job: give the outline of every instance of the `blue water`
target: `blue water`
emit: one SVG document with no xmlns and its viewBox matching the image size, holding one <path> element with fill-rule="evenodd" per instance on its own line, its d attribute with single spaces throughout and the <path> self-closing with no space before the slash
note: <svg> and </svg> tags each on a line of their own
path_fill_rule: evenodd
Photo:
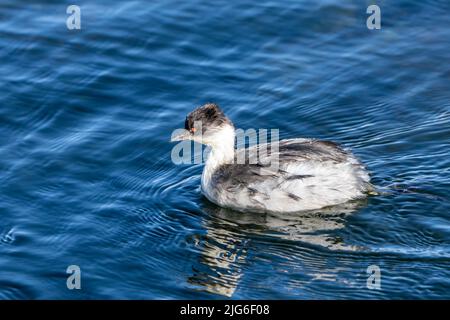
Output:
<svg viewBox="0 0 450 320">
<path fill-rule="evenodd" d="M 33 1 L 1 0 L 0 13 L 0 299 L 215 299 L 219 298 L 248 299 L 335 299 L 450 298 L 450 2 L 427 0 L 374 1 L 381 7 L 382 30 L 366 29 L 366 8 L 372 1 L 200 1 Z M 310 137 L 333 140 L 351 148 L 367 166 L 380 195 L 343 207 L 302 215 L 282 215 L 244 214 L 220 209 L 202 197 L 199 187 L 202 164 L 177 166 L 171 162 L 171 131 L 183 126 L 186 114 L 197 106 L 210 101 L 220 104 L 238 128 L 279 128 L 281 137 Z M 81 8 L 81 30 L 66 29 L 67 5 L 78 4 Z M 66 286 L 68 265 L 81 267 L 81 290 L 69 290 Z M 367 288 L 367 269 L 372 264 L 381 269 L 381 289 Z"/>
</svg>

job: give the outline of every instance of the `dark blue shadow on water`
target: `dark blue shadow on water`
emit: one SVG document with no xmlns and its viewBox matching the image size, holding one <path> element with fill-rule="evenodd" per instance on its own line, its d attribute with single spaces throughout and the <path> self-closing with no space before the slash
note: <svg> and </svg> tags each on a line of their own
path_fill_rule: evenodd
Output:
<svg viewBox="0 0 450 320">
<path fill-rule="evenodd" d="M 68 1 L 3 1 L 0 14 L 0 299 L 398 299 L 450 299 L 450 151 L 450 2 L 435 0 L 376 1 L 381 9 L 381 30 L 367 30 L 366 23 L 368 2 L 362 1 L 200 1 L 81 1 L 81 30 L 66 29 Z M 218 103 L 238 128 L 279 128 L 281 138 L 308 137 L 332 140 L 350 148 L 366 164 L 381 194 L 359 203 L 303 215 L 266 215 L 244 214 L 217 208 L 202 197 L 199 188 L 202 165 L 174 165 L 171 160 L 171 132 L 183 126 L 186 113 L 209 100 Z M 66 268 L 77 264 L 81 270 L 81 290 L 68 290 Z M 381 269 L 381 289 L 369 289 L 367 268 L 374 265 Z"/>
</svg>

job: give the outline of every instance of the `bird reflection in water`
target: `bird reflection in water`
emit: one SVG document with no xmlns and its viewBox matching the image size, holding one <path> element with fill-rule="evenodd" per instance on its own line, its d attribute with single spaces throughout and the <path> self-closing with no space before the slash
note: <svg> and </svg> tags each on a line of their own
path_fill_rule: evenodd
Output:
<svg viewBox="0 0 450 320">
<path fill-rule="evenodd" d="M 358 247 L 345 244 L 342 239 L 332 233 L 344 227 L 348 216 L 366 204 L 366 200 L 355 201 L 319 210 L 299 213 L 269 213 L 263 214 L 243 213 L 221 208 L 210 203 L 205 200 L 202 205 L 202 210 L 206 213 L 204 223 L 206 233 L 198 238 L 195 244 L 200 252 L 199 263 L 193 266 L 193 275 L 189 277 L 188 282 L 203 291 L 228 297 L 232 297 L 238 287 L 240 279 L 244 276 L 243 269 L 246 264 L 247 256 L 252 247 L 251 241 L 260 235 L 267 238 L 273 237 L 284 240 L 288 240 L 289 245 L 296 247 L 306 244 L 321 246 L 333 250 L 342 250 L 351 251 L 358 250 Z"/>
</svg>

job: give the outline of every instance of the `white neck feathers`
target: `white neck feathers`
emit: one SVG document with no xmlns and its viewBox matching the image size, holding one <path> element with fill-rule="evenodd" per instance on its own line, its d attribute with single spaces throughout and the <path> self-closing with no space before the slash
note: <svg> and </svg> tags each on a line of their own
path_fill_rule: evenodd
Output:
<svg viewBox="0 0 450 320">
<path fill-rule="evenodd" d="M 219 167 L 224 164 L 233 163 L 234 161 L 235 147 L 234 149 L 235 138 L 235 134 L 233 126 L 226 125 L 215 133 L 207 138 L 203 140 L 203 143 L 209 146 L 210 150 L 208 157 L 206 161 L 202 176 L 202 186 L 204 189 L 209 182 L 214 171 Z"/>
</svg>

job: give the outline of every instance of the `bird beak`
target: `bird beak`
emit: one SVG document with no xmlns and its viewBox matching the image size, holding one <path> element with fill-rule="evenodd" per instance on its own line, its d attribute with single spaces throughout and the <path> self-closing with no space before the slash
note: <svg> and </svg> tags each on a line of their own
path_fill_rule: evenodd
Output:
<svg viewBox="0 0 450 320">
<path fill-rule="evenodd" d="M 186 140 L 190 140 L 192 139 L 192 135 L 188 130 L 182 129 L 177 129 L 179 130 L 175 130 L 173 134 L 172 133 L 171 142 L 173 142 Z"/>
</svg>

